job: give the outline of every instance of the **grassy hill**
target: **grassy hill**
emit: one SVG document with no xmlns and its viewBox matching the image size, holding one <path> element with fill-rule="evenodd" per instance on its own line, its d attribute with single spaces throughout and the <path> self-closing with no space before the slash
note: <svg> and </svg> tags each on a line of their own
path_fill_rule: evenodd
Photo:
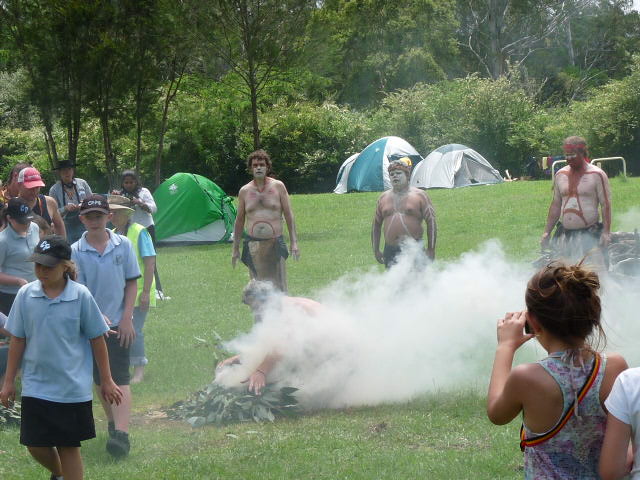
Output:
<svg viewBox="0 0 640 480">
<path fill-rule="evenodd" d="M 252 321 L 248 308 L 240 303 L 240 293 L 249 276 L 244 266 L 232 270 L 230 244 L 181 248 L 162 248 L 157 259 L 165 292 L 172 297 L 150 313 L 145 330 L 148 364 L 145 382 L 134 386 L 134 417 L 131 428 L 132 454 L 123 462 L 113 462 L 104 451 L 107 427 L 100 409 L 96 408 L 97 439 L 83 444 L 86 478 L 97 479 L 274 479 L 467 478 L 471 479 L 522 478 L 522 455 L 518 446 L 518 420 L 503 428 L 491 425 L 484 414 L 484 393 L 476 388 L 485 384 L 490 371 L 474 385 L 437 390 L 402 404 L 320 411 L 297 419 L 267 424 L 238 424 L 223 429 L 212 427 L 192 429 L 186 424 L 162 419 L 158 409 L 184 398 L 212 380 L 216 360 L 211 346 L 215 341 L 214 331 L 227 340 L 250 329 Z M 509 183 L 456 190 L 429 191 L 438 219 L 437 262 L 452 262 L 489 239 L 499 239 L 509 259 L 527 263 L 537 256 L 538 240 L 544 226 L 551 195 L 550 181 Z M 370 228 L 378 193 L 340 195 L 299 195 L 292 198 L 302 258 L 298 263 L 288 261 L 290 294 L 314 297 L 317 291 L 349 273 L 383 269 L 375 264 L 370 244 Z M 0 479 L 40 479 L 47 476 L 18 443 L 17 429 L 0 430 Z M 635 219 L 640 227 L 640 179 L 621 180 L 613 178 L 614 229 L 629 229 Z"/>
</svg>

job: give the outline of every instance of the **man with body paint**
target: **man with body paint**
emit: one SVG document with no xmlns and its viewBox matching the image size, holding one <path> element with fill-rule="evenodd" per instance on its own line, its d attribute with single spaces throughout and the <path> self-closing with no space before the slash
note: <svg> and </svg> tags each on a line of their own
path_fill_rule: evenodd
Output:
<svg viewBox="0 0 640 480">
<path fill-rule="evenodd" d="M 232 262 L 234 268 L 239 257 L 247 265 L 252 279 L 270 281 L 283 292 L 287 292 L 287 283 L 285 261 L 289 254 L 283 236 L 283 215 L 289 232 L 291 252 L 296 261 L 299 257 L 299 252 L 294 218 L 287 190 L 282 182 L 270 177 L 272 164 L 269 155 L 263 150 L 258 150 L 248 155 L 247 168 L 253 176 L 253 180 L 241 188 L 238 197 L 237 215 L 234 227 Z M 246 232 L 244 236 L 242 256 L 240 257 L 239 247 L 245 225 L 246 221 Z"/>
<path fill-rule="evenodd" d="M 390 162 L 388 168 L 392 189 L 383 193 L 378 200 L 372 228 L 372 243 L 374 255 L 377 261 L 384 264 L 387 269 L 396 262 L 396 257 L 400 253 L 402 241 L 408 237 L 421 242 L 423 235 L 423 220 L 427 225 L 427 234 L 428 240 L 424 251 L 432 261 L 435 257 L 435 251 L 437 230 L 435 212 L 432 204 L 425 192 L 417 188 L 409 186 L 409 182 L 411 170 L 411 160 L 406 157 Z M 381 229 L 384 229 L 385 250 L 380 252 Z"/>
<path fill-rule="evenodd" d="M 586 142 L 583 137 L 571 136 L 564 140 L 563 148 L 568 165 L 562 168 L 555 174 L 553 188 L 553 199 L 549 209 L 546 226 L 541 239 L 542 249 L 549 247 L 551 230 L 557 224 L 552 243 L 561 255 L 572 260 L 578 260 L 597 246 L 604 248 L 608 246 L 610 239 L 611 215 L 611 197 L 608 177 L 604 171 L 589 162 Z M 599 209 L 601 213 L 601 223 Z"/>
</svg>

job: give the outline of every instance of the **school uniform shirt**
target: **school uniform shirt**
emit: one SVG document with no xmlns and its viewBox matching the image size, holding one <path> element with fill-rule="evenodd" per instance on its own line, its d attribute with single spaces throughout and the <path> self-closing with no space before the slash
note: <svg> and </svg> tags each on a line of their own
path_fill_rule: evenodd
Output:
<svg viewBox="0 0 640 480">
<path fill-rule="evenodd" d="M 631 368 L 622 372 L 616 379 L 609 395 L 605 402 L 605 405 L 609 413 L 617 419 L 631 427 L 633 438 L 633 443 L 636 447 L 634 451 L 634 462 L 629 478 L 636 480 L 640 478 L 640 450 L 638 447 L 640 440 L 640 368 Z"/>
<path fill-rule="evenodd" d="M 102 255 L 86 241 L 87 232 L 83 233 L 82 237 L 72 245 L 72 259 L 76 264 L 78 270 L 77 281 L 87 287 L 94 297 L 100 309 L 108 318 L 112 326 L 118 326 L 124 311 L 124 290 L 127 280 L 137 280 L 141 275 L 136 256 L 131 243 L 126 237 L 117 234 L 107 229 L 110 238 Z"/>
<path fill-rule="evenodd" d="M 30 257 L 39 241 L 39 228 L 36 223 L 30 222 L 25 238 L 20 235 L 9 224 L 0 234 L 0 271 L 3 273 L 25 279 L 28 282 L 34 281 L 36 277 L 33 263 L 26 260 Z M 0 292 L 10 294 L 16 294 L 21 287 L 17 285 L 12 285 L 0 284 Z"/>
<path fill-rule="evenodd" d="M 22 362 L 22 395 L 60 403 L 86 402 L 92 399 L 93 369 L 91 344 L 89 340 L 105 333 L 108 328 L 96 303 L 88 289 L 79 283 L 69 280 L 61 294 L 53 299 L 47 298 L 40 281 L 36 280 L 22 287 L 18 292 L 8 319 L 6 328 L 13 336 L 27 339 Z"/>
</svg>

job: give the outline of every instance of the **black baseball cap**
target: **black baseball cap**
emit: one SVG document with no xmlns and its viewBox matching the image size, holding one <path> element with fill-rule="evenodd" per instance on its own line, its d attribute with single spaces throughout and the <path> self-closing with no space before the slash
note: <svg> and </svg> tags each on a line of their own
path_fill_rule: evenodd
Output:
<svg viewBox="0 0 640 480">
<path fill-rule="evenodd" d="M 21 224 L 26 224 L 30 222 L 34 217 L 31 209 L 27 203 L 23 199 L 16 197 L 17 198 L 12 198 L 8 201 L 6 213 L 11 216 L 11 218 Z"/>
<path fill-rule="evenodd" d="M 93 194 L 83 199 L 84 200 L 81 202 L 79 214 L 83 215 L 92 211 L 97 211 L 106 214 L 110 214 L 110 209 L 109 204 L 106 197 L 102 195 L 97 194 Z"/>
<path fill-rule="evenodd" d="M 54 267 L 63 260 L 71 260 L 71 249 L 68 242 L 61 236 L 57 235 L 47 235 L 41 240 L 35 248 L 33 253 L 27 260 L 49 267 Z"/>
</svg>

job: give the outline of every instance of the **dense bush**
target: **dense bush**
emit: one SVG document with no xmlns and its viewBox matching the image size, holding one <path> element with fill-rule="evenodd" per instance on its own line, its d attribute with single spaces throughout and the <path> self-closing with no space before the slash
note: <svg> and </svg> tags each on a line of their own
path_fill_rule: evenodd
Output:
<svg viewBox="0 0 640 480">
<path fill-rule="evenodd" d="M 335 187 L 336 176 L 341 163 L 352 154 L 361 151 L 371 139 L 366 115 L 330 104 L 317 105 L 309 103 L 297 103 L 293 105 L 277 105 L 263 116 L 263 145 L 273 158 L 275 173 L 285 181 L 289 190 L 293 192 L 329 192 Z"/>
<path fill-rule="evenodd" d="M 519 84 L 504 78 L 495 81 L 474 76 L 430 85 L 421 85 L 389 95 L 375 116 L 375 129 L 379 136 L 393 134 L 407 139 L 423 155 L 444 144 L 457 143 L 469 146 L 485 156 L 494 167 L 501 170 L 508 169 L 513 173 L 519 172 L 530 155 L 537 153 L 533 146 L 516 135 L 519 125 L 530 122 L 536 113 L 536 107 L 533 100 Z"/>
</svg>

